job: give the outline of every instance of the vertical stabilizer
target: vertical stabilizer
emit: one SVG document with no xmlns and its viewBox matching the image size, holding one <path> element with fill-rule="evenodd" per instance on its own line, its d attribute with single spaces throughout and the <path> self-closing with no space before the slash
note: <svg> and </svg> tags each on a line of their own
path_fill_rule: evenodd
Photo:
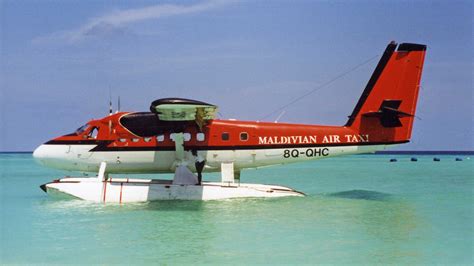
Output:
<svg viewBox="0 0 474 266">
<path fill-rule="evenodd" d="M 363 92 L 361 97 L 349 118 L 345 126 L 350 127 L 362 134 L 370 135 L 371 141 L 389 142 L 398 143 L 408 142 L 411 136 L 422 72 L 426 48 L 426 46 L 421 44 L 405 43 L 399 45 L 392 41 L 387 47 Z"/>
</svg>

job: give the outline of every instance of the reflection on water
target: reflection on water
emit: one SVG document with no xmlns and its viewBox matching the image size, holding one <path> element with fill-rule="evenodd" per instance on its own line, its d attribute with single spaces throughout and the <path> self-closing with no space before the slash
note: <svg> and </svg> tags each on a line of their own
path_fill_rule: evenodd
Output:
<svg viewBox="0 0 474 266">
<path fill-rule="evenodd" d="M 378 191 L 360 190 L 352 190 L 348 191 L 345 191 L 327 194 L 330 196 L 335 197 L 354 199 L 372 200 L 379 201 L 385 201 L 390 199 L 391 195 L 387 193 L 377 192 Z"/>
<path fill-rule="evenodd" d="M 174 211 L 172 212 L 179 211 L 201 211 L 203 208 L 205 203 L 202 201 L 196 201 L 176 200 L 172 200 L 168 201 L 156 201 L 150 202 L 146 204 L 147 208 L 147 210 L 154 211 Z"/>
<path fill-rule="evenodd" d="M 379 200 L 365 200 L 331 196 L 318 195 L 299 198 L 259 199 L 241 199 L 218 201 L 162 201 L 128 204 L 106 204 L 75 200 L 61 200 L 44 197 L 32 206 L 35 217 L 31 222 L 30 230 L 35 240 L 30 248 L 36 262 L 52 262 L 75 263 L 78 251 L 90 255 L 80 258 L 81 263 L 150 263 L 163 262 L 178 263 L 201 262 L 254 264 L 283 262 L 300 263 L 312 262 L 331 263 L 337 256 L 340 263 L 381 263 L 408 264 L 423 261 L 408 243 L 413 241 L 414 232 L 421 223 L 410 203 L 391 195 Z M 380 198 L 377 193 L 360 193 L 366 198 Z"/>
<path fill-rule="evenodd" d="M 336 227 L 342 226 L 346 227 L 337 229 L 343 231 L 346 238 L 338 240 L 352 242 L 352 245 L 348 245 L 348 253 L 354 252 L 351 255 L 352 261 L 347 261 L 347 263 L 354 263 L 360 260 L 360 263 L 391 263 L 395 264 L 416 263 L 420 261 L 422 254 L 413 251 L 413 246 L 406 244 L 414 241 L 415 233 L 419 226 L 423 223 L 417 215 L 413 206 L 407 201 L 390 194 L 380 192 L 364 190 L 351 190 L 340 192 L 327 194 L 328 197 L 320 198 L 325 204 L 330 205 L 329 209 L 333 212 L 338 212 L 331 218 L 325 217 L 325 219 L 333 219 Z M 368 253 L 364 251 L 364 257 L 361 256 L 361 247 L 367 248 L 367 245 L 371 247 Z"/>
<path fill-rule="evenodd" d="M 272 256 L 270 260 L 276 262 L 291 257 L 294 264 L 309 261 L 329 262 L 336 256 L 341 256 L 341 263 L 415 263 L 420 261 L 420 255 L 405 244 L 413 240 L 414 232 L 421 223 L 410 203 L 390 194 L 365 190 L 352 190 L 299 198 L 258 199 L 237 199 L 218 201 L 159 201 L 127 204 L 97 203 L 74 199 L 43 198 L 34 205 L 35 211 L 41 215 L 32 225 L 35 231 L 42 232 L 43 239 L 58 240 L 47 245 L 62 251 L 61 255 L 50 254 L 48 259 L 53 260 L 58 256 L 63 257 L 66 253 L 73 257 L 76 249 L 88 250 L 92 259 L 82 258 L 82 262 L 96 262 L 93 256 L 99 256 L 107 263 L 153 263 L 158 258 L 168 261 L 183 263 L 206 258 L 208 262 L 219 262 L 265 263 L 269 261 L 264 252 L 244 259 L 257 250 L 271 250 Z M 139 250 L 143 256 L 137 261 L 136 255 L 129 254 L 130 261 L 122 253 L 120 262 L 112 250 Z"/>
</svg>

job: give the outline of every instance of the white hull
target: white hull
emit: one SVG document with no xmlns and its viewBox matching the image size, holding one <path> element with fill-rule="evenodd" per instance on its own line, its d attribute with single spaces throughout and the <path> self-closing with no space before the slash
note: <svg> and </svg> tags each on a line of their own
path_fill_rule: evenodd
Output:
<svg viewBox="0 0 474 266">
<path fill-rule="evenodd" d="M 97 172 L 101 162 L 107 162 L 107 173 L 174 173 L 176 165 L 176 158 L 175 151 L 125 151 L 89 152 L 97 145 L 49 145 L 45 144 L 36 150 L 37 155 L 47 150 L 49 156 L 52 157 L 41 163 L 47 166 L 66 170 L 86 172 Z M 299 162 L 345 155 L 365 153 L 371 153 L 376 151 L 385 149 L 387 145 L 368 145 L 362 146 L 354 145 L 352 146 L 332 146 L 312 148 L 269 149 L 245 150 L 207 150 L 198 151 L 199 156 L 205 159 L 206 165 L 203 172 L 215 172 L 220 171 L 220 166 L 222 162 L 234 162 L 234 167 L 238 170 Z M 190 151 L 185 151 L 183 161 L 187 162 L 187 164 L 191 171 L 195 171 L 194 166 L 195 158 Z"/>
<path fill-rule="evenodd" d="M 97 202 L 111 202 L 115 203 L 136 202 L 142 202 L 158 200 L 216 200 L 236 198 L 248 198 L 296 196 L 304 196 L 304 194 L 287 187 L 272 185 L 227 183 L 217 182 L 205 182 L 201 185 L 173 185 L 170 180 L 140 179 L 110 178 L 106 181 L 102 181 L 97 178 L 63 178 L 41 186 L 42 189 L 51 194 L 59 193 L 68 195 L 85 200 Z"/>
</svg>

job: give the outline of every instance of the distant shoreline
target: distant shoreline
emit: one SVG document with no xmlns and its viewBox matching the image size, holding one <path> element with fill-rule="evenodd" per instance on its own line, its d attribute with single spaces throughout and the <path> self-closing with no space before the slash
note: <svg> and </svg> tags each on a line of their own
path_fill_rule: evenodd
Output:
<svg viewBox="0 0 474 266">
<path fill-rule="evenodd" d="M 32 151 L 0 151 L 0 154 L 31 154 L 34 152 Z"/>
<path fill-rule="evenodd" d="M 418 151 L 379 151 L 375 152 L 375 155 L 408 155 L 412 154 L 423 155 L 474 155 L 474 151 L 425 151 L 422 150 Z M 31 154 L 34 152 L 30 151 L 0 151 L 0 154 Z M 374 153 L 368 153 L 369 155 Z M 368 155 L 366 154 L 360 154 L 363 155 Z"/>
<path fill-rule="evenodd" d="M 474 151 L 378 151 L 374 154 L 378 154 L 397 155 L 407 155 L 411 154 L 424 155 L 474 155 Z"/>
</svg>

